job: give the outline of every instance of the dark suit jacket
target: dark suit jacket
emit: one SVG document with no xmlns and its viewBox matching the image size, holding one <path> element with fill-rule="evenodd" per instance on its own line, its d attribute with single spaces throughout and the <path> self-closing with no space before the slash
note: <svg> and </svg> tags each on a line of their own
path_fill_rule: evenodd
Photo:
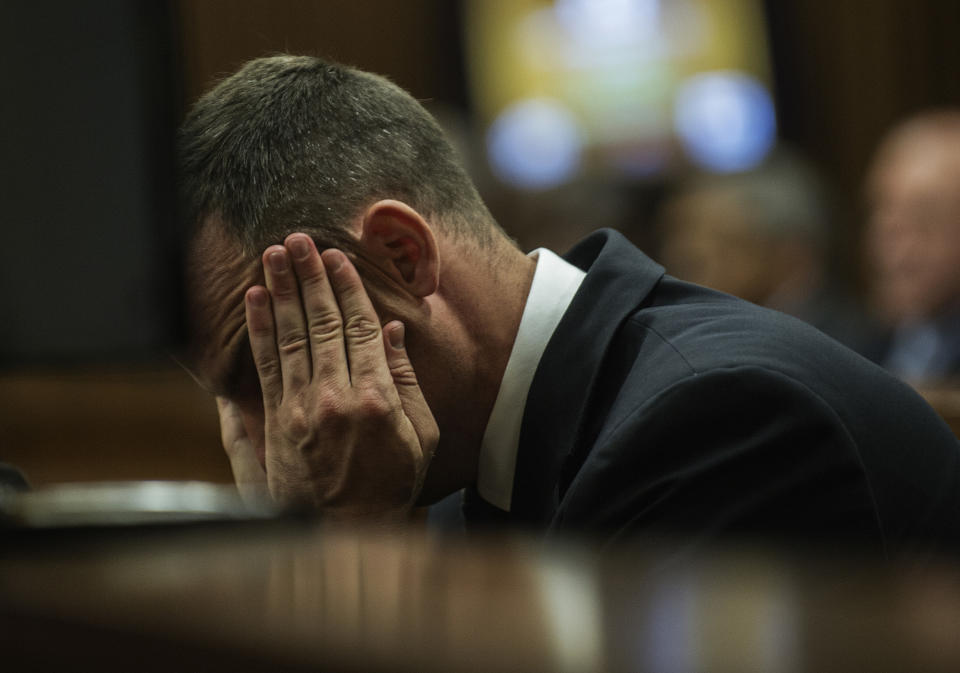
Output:
<svg viewBox="0 0 960 673">
<path fill-rule="evenodd" d="M 960 445 L 947 427 L 918 395 L 876 366 L 798 320 L 665 275 L 663 269 L 613 231 L 600 231 L 579 244 L 566 258 L 588 274 L 548 345 L 532 383 L 523 420 L 510 519 L 521 526 L 601 535 L 606 540 L 633 538 L 636 534 L 667 532 L 698 540 L 743 534 L 790 539 L 854 539 L 888 555 L 924 543 L 960 540 Z"/>
</svg>

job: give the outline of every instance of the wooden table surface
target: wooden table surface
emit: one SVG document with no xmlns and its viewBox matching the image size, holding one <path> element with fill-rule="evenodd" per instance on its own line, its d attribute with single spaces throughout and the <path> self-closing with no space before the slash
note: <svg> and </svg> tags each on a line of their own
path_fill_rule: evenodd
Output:
<svg viewBox="0 0 960 673">
<path fill-rule="evenodd" d="M 915 565 L 878 566 L 848 556 L 802 560 L 757 550 L 720 550 L 698 561 L 676 562 L 652 549 L 619 551 L 599 558 L 574 545 L 545 547 L 525 538 L 493 538 L 469 542 L 422 533 L 396 534 L 325 529 L 310 522 L 264 522 L 103 531 L 0 532 L 0 669 L 10 671 L 272 671 L 285 670 L 427 672 L 578 671 L 762 671 L 766 673 L 813 671 L 960 671 L 960 561 L 939 559 Z"/>
</svg>

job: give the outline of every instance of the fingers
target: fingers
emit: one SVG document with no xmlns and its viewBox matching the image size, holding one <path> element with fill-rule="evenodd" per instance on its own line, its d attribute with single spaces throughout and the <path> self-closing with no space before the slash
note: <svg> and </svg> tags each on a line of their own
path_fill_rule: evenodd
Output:
<svg viewBox="0 0 960 673">
<path fill-rule="evenodd" d="M 311 238 L 304 234 L 292 234 L 286 239 L 285 244 L 290 253 L 299 283 L 307 326 L 314 376 L 343 387 L 349 384 L 349 374 L 343 340 L 343 320 L 323 263 Z"/>
<path fill-rule="evenodd" d="M 267 495 L 266 475 L 256 456 L 253 444 L 247 436 L 239 410 L 235 404 L 225 398 L 217 397 L 217 402 L 220 424 L 222 445 L 229 460 L 234 479 L 241 496 L 247 502 L 260 500 Z"/>
<path fill-rule="evenodd" d="M 340 250 L 330 249 L 324 251 L 321 256 L 336 295 L 343 321 L 343 339 L 346 349 L 350 379 L 353 386 L 372 384 L 382 390 L 389 384 L 390 376 L 385 360 L 380 322 L 355 267 Z"/>
<path fill-rule="evenodd" d="M 417 434 L 425 457 L 429 460 L 436 445 L 439 433 L 435 420 L 418 383 L 413 366 L 408 357 L 405 348 L 405 329 L 403 323 L 393 320 L 383 328 L 387 364 L 400 399 L 404 413 L 411 421 Z"/>
<path fill-rule="evenodd" d="M 251 350 L 260 381 L 265 409 L 269 410 L 277 407 L 282 397 L 282 382 L 275 333 L 274 317 L 269 293 L 265 287 L 255 286 L 247 290 L 245 297 L 245 312 Z"/>
<path fill-rule="evenodd" d="M 283 246 L 276 245 L 267 248 L 262 257 L 267 287 L 271 294 L 275 327 L 275 341 L 278 354 L 284 392 L 296 391 L 309 382 L 311 375 L 311 360 L 302 300 L 298 280 L 291 263 L 289 251 Z"/>
<path fill-rule="evenodd" d="M 320 255 L 310 237 L 304 234 L 290 234 L 283 246 L 275 245 L 265 251 L 262 258 L 267 288 L 256 286 L 249 289 L 244 300 L 252 352 L 260 378 L 266 407 L 277 408 L 284 395 L 296 392 L 315 379 L 338 388 L 353 385 L 370 385 L 381 390 L 388 389 L 391 377 L 384 356 L 382 331 L 379 320 L 355 267 L 340 250 L 330 249 Z"/>
</svg>

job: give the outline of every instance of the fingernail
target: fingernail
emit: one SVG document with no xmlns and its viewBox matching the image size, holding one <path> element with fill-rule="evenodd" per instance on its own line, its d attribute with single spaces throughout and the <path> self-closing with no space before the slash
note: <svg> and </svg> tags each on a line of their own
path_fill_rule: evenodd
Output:
<svg viewBox="0 0 960 673">
<path fill-rule="evenodd" d="M 287 245 L 295 259 L 301 260 L 307 257 L 310 251 L 306 238 L 302 236 L 297 236 L 288 240 Z"/>
<path fill-rule="evenodd" d="M 267 302 L 266 292 L 261 288 L 253 288 L 248 291 L 247 296 L 249 302 L 253 305 L 259 307 L 265 306 Z"/>
<path fill-rule="evenodd" d="M 402 350 L 404 347 L 404 327 L 402 323 L 400 323 L 389 331 L 389 340 L 392 347 L 397 350 Z"/>
<path fill-rule="evenodd" d="M 268 256 L 268 260 L 273 271 L 276 272 L 283 272 L 286 268 L 286 263 L 285 254 L 278 250 L 273 252 Z"/>
<path fill-rule="evenodd" d="M 338 271 L 342 268 L 344 260 L 344 254 L 337 250 L 332 249 L 325 252 L 325 261 L 326 261 L 330 271 L 334 273 Z"/>
</svg>

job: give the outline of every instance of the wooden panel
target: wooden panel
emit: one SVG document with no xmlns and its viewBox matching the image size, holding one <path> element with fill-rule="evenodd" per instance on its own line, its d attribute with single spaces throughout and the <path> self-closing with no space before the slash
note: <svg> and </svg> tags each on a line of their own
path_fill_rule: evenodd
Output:
<svg viewBox="0 0 960 673">
<path fill-rule="evenodd" d="M 183 371 L 173 367 L 147 370 L 103 372 L 86 371 L 8 374 L 0 378 L 0 460 L 14 464 L 24 471 L 34 485 L 59 482 L 140 479 L 196 479 L 220 482 L 231 481 L 229 466 L 220 447 L 215 402 Z"/>
<path fill-rule="evenodd" d="M 458 100 L 465 96 L 461 61 L 459 57 L 458 3 L 442 0 L 397 1 L 393 0 L 323 0 L 183 0 L 178 2 L 186 97 L 188 103 L 193 101 L 217 79 L 233 71 L 252 58 L 283 52 L 321 56 L 386 75 L 418 97 Z"/>
</svg>

